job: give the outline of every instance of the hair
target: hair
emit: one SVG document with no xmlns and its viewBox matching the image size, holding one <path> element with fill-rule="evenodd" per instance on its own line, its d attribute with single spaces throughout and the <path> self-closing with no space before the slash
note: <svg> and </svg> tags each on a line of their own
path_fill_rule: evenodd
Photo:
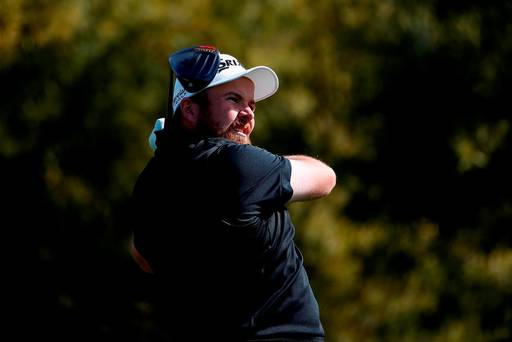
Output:
<svg viewBox="0 0 512 342">
<path fill-rule="evenodd" d="M 165 127 L 167 127 L 166 132 L 173 131 L 182 131 L 181 119 L 182 113 L 181 108 L 179 105 L 176 110 L 170 119 L 166 120 Z M 207 94 L 207 89 L 199 92 L 195 94 L 190 97 L 191 101 L 199 105 L 202 110 L 206 110 L 209 104 L 209 100 Z"/>
<path fill-rule="evenodd" d="M 208 93 L 208 89 L 203 89 L 205 90 L 198 92 L 200 93 L 195 94 L 189 98 L 193 101 L 193 102 L 199 104 L 199 105 L 203 110 L 203 108 L 207 108 L 209 104 L 209 100 L 207 95 Z"/>
<path fill-rule="evenodd" d="M 191 96 L 190 99 L 193 102 L 197 104 L 202 108 L 200 109 L 205 109 L 207 108 L 209 104 L 209 100 L 207 94 L 207 89 L 204 90 Z M 178 106 L 172 117 L 173 121 L 178 121 L 181 116 L 181 110 L 180 106 Z"/>
</svg>

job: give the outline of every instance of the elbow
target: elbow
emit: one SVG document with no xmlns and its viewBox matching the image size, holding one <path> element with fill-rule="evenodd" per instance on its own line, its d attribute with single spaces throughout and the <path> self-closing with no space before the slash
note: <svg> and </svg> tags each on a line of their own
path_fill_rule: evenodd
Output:
<svg viewBox="0 0 512 342">
<path fill-rule="evenodd" d="M 333 169 L 329 168 L 327 168 L 324 173 L 321 184 L 320 185 L 317 189 L 317 193 L 313 195 L 311 199 L 320 198 L 324 197 L 330 194 L 331 192 L 334 188 L 336 184 L 336 175 Z"/>
<path fill-rule="evenodd" d="M 325 196 L 330 194 L 336 184 L 336 174 L 332 168 L 329 168 L 329 170 L 326 176 L 325 192 Z"/>
<path fill-rule="evenodd" d="M 336 184 L 336 174 L 330 168 L 330 171 L 325 174 L 322 181 L 316 189 L 316 192 L 314 192 L 310 193 L 308 198 L 306 199 L 308 200 L 312 200 L 322 198 L 328 196 L 334 188 Z"/>
<path fill-rule="evenodd" d="M 324 170 L 324 171 L 321 177 L 321 181 L 317 184 L 316 191 L 311 192 L 306 200 L 312 200 L 321 198 L 325 197 L 331 193 L 334 188 L 336 184 L 336 175 L 333 169 L 329 167 Z"/>
</svg>

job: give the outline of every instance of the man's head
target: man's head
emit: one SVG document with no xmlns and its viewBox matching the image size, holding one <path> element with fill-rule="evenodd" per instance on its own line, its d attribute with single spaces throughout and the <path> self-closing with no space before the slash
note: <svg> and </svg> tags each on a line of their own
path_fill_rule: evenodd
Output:
<svg viewBox="0 0 512 342">
<path fill-rule="evenodd" d="M 277 76 L 273 70 L 265 66 L 259 66 L 247 69 L 233 56 L 226 54 L 220 54 L 220 60 L 217 73 L 211 82 L 202 89 L 191 93 L 185 89 L 179 80 L 175 81 L 172 105 L 174 114 L 177 110 L 181 102 L 184 98 L 188 98 L 204 90 L 242 77 L 246 77 L 253 81 L 255 86 L 254 93 L 254 97 L 256 102 L 269 97 L 277 91 L 279 84 Z"/>
<path fill-rule="evenodd" d="M 250 144 L 250 135 L 255 126 L 254 113 L 256 107 L 254 98 L 255 86 L 252 80 L 246 77 L 242 77 L 207 89 L 194 97 L 183 99 L 180 104 L 180 118 L 182 125 L 190 131 L 202 136 L 206 136 L 223 137 L 239 143 Z"/>
<path fill-rule="evenodd" d="M 173 121 L 179 121 L 181 126 L 191 133 L 203 136 L 223 137 L 239 143 L 250 143 L 250 136 L 255 124 L 254 117 L 255 103 L 271 96 L 277 91 L 279 84 L 277 76 L 273 70 L 265 66 L 259 66 L 247 69 L 234 57 L 226 54 L 220 54 L 220 60 L 217 73 L 211 82 L 201 89 L 192 93 L 186 90 L 177 78 L 175 82 L 172 105 L 172 115 Z M 149 138 L 150 146 L 155 149 L 155 131 L 163 128 L 164 123 L 163 119 L 159 119 Z"/>
</svg>

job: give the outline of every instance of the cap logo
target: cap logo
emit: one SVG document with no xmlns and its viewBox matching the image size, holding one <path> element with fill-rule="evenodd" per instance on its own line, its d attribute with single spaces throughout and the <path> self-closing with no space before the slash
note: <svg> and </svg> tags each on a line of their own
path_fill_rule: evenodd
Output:
<svg viewBox="0 0 512 342">
<path fill-rule="evenodd" d="M 177 110 L 181 102 L 184 98 L 193 96 L 203 90 L 212 87 L 243 77 L 250 78 L 254 84 L 254 101 L 260 101 L 272 95 L 277 91 L 279 84 L 277 76 L 273 70 L 264 66 L 255 67 L 247 70 L 243 64 L 235 57 L 227 54 L 219 54 L 212 68 L 209 69 L 211 73 L 217 72 L 212 80 L 208 84 L 205 79 L 198 79 L 197 81 L 206 81 L 200 84 L 192 90 L 188 90 L 182 85 L 190 79 L 183 77 L 180 79 L 176 79 L 174 89 L 174 95 L 172 101 L 174 114 Z M 210 50 L 208 46 L 201 46 L 198 48 L 202 53 L 206 53 Z M 213 51 L 217 54 L 217 49 Z M 192 80 L 196 81 L 192 75 Z"/>
<path fill-rule="evenodd" d="M 174 96 L 173 102 L 173 106 L 176 107 L 186 95 L 187 94 L 186 90 L 182 88 L 183 89 L 180 89 L 178 93 Z"/>
<path fill-rule="evenodd" d="M 226 59 L 228 60 L 221 59 L 220 63 L 219 64 L 219 73 L 224 70 L 229 68 L 232 66 L 243 66 L 238 60 L 233 58 L 234 59 Z"/>
</svg>

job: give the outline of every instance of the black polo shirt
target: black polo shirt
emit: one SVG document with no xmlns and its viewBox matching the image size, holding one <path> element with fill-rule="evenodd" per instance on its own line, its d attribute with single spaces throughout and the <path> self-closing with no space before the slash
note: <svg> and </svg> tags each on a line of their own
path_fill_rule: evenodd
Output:
<svg viewBox="0 0 512 342">
<path fill-rule="evenodd" d="M 290 184 L 291 168 L 289 160 L 252 145 L 242 145 L 220 138 L 211 138 L 185 143 L 176 138 L 164 138 L 162 133 L 158 138 L 159 147 L 137 181 L 133 195 L 133 207 L 134 241 L 137 248 L 150 262 L 160 283 L 161 305 L 165 306 L 169 327 L 174 333 L 191 338 L 205 336 L 241 340 L 276 339 L 282 341 L 286 338 L 310 341 L 322 340 L 324 334 L 319 315 L 318 305 L 310 286 L 301 255 L 294 242 L 294 227 L 285 204 L 293 196 Z"/>
</svg>

